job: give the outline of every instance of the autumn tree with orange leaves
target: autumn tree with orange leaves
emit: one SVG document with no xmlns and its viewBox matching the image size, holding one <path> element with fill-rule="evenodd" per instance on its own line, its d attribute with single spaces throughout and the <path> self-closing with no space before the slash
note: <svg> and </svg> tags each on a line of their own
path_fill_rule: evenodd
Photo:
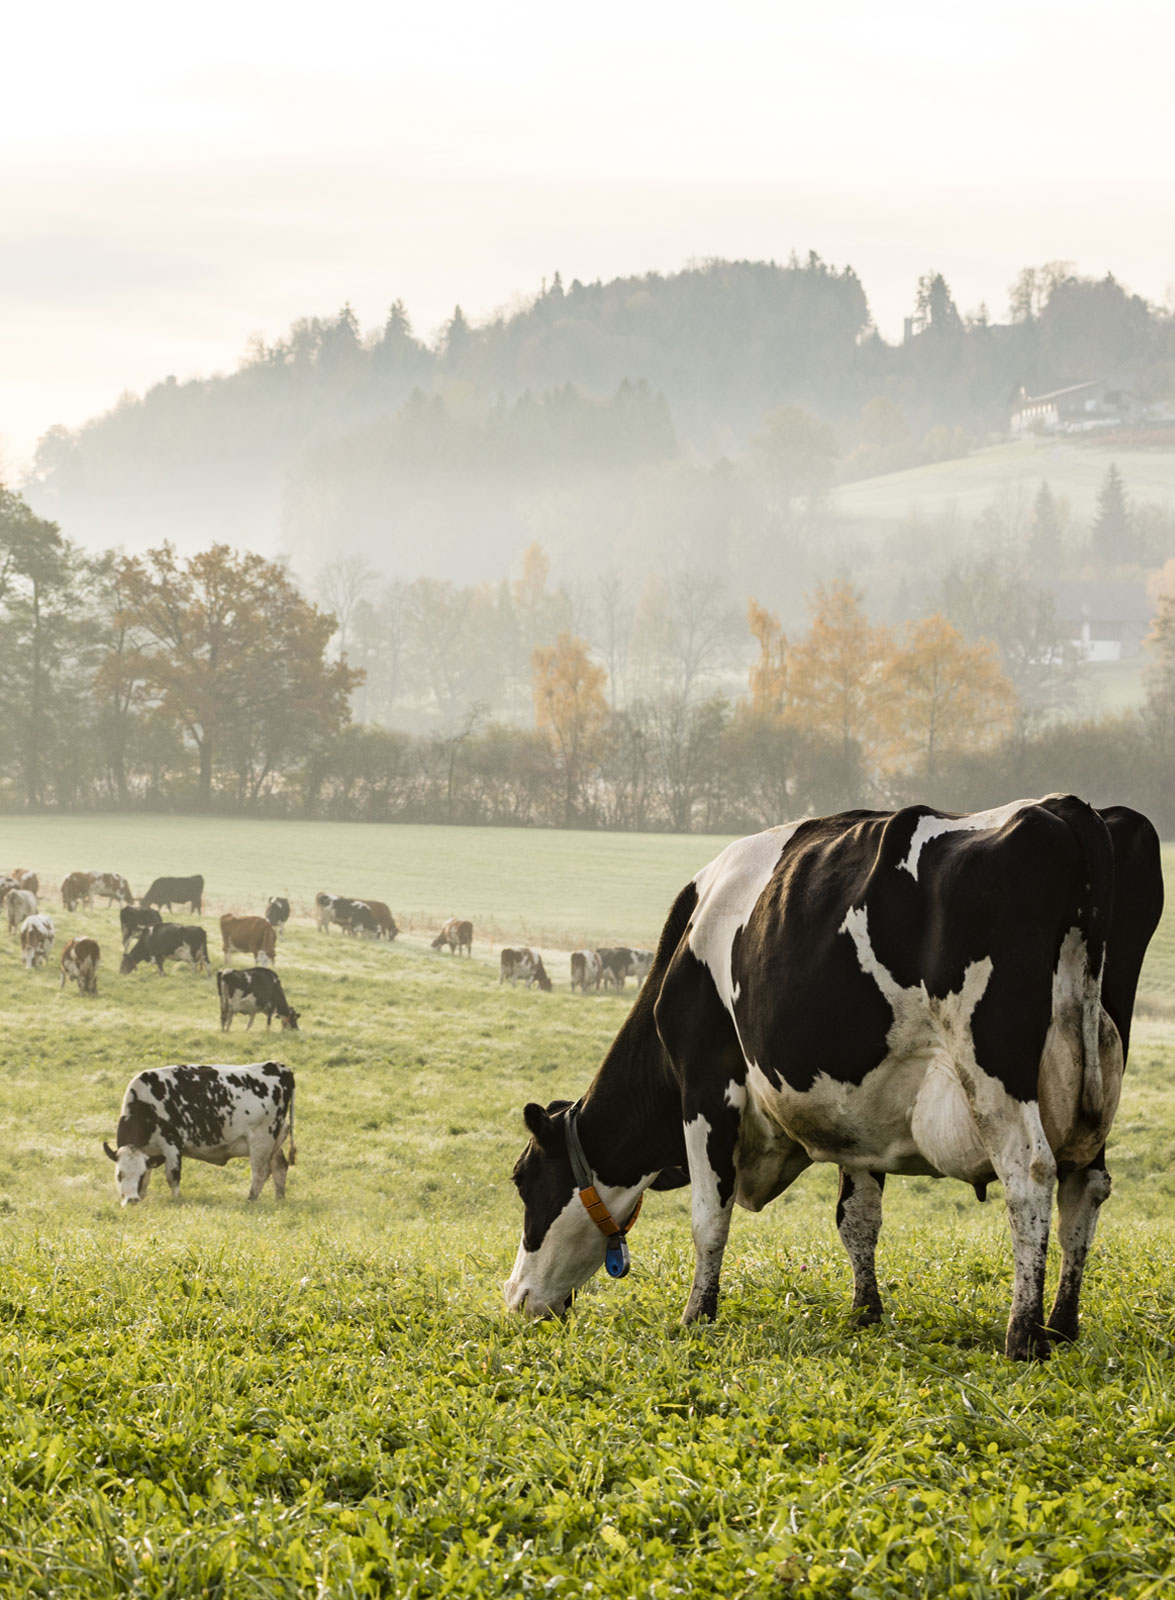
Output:
<svg viewBox="0 0 1175 1600">
<path fill-rule="evenodd" d="M 580 810 L 585 777 L 595 757 L 609 713 L 604 693 L 606 670 L 591 660 L 585 640 L 566 631 L 560 633 L 554 646 L 536 648 L 532 655 L 532 678 L 536 726 L 547 738 L 562 779 L 564 826 L 572 826 Z"/>
<path fill-rule="evenodd" d="M 1015 690 L 1001 669 L 995 645 L 985 640 L 971 645 L 942 615 L 936 614 L 907 624 L 901 644 L 896 648 L 885 669 L 887 721 L 891 739 L 886 764 L 933 780 L 944 757 L 961 751 L 991 748 L 1011 730 L 1016 704 Z"/>
</svg>

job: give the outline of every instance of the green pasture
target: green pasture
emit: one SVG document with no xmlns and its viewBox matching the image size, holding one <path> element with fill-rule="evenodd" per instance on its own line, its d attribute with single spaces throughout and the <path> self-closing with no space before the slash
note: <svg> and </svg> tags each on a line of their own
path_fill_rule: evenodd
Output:
<svg viewBox="0 0 1175 1600">
<path fill-rule="evenodd" d="M 301 1033 L 219 1032 L 213 983 L 183 970 L 118 977 L 117 909 L 64 914 L 51 894 L 59 939 L 90 932 L 104 947 L 97 999 L 60 991 L 57 966 L 25 973 L 5 932 L 0 953 L 0 1596 L 679 1596 L 1164 1596 L 1175 1577 L 1175 1093 L 1175 937 L 1165 920 L 1144 980 L 1148 998 L 1109 1155 L 1116 1185 L 1094 1246 L 1081 1343 L 1039 1367 L 1011 1367 L 999 1353 L 1010 1290 L 1010 1247 L 998 1185 L 983 1206 L 960 1184 L 892 1181 L 879 1261 L 887 1318 L 863 1333 L 848 1319 L 849 1271 L 834 1230 L 835 1173 L 822 1168 L 760 1215 L 735 1217 L 719 1322 L 686 1331 L 677 1324 L 692 1270 L 686 1191 L 650 1196 L 634 1235 L 632 1276 L 590 1284 L 563 1325 L 531 1325 L 507 1317 L 500 1300 L 521 1224 L 509 1170 L 522 1145 L 521 1104 L 580 1092 L 623 1017 L 629 996 L 572 997 L 556 935 L 654 939 L 670 899 L 718 841 L 281 824 L 4 819 L 5 856 L 55 882 L 73 867 L 114 867 L 141 889 L 155 872 L 205 873 L 211 943 L 220 906 L 256 909 L 266 890 L 283 889 L 305 911 L 318 887 L 377 894 L 412 928 L 389 948 L 293 925 L 279 939 L 278 970 L 304 1021 Z M 297 1071 L 296 1160 L 285 1205 L 246 1202 L 248 1163 L 185 1167 L 179 1204 L 157 1175 L 142 1207 L 121 1211 L 102 1149 L 130 1074 L 168 1061 L 251 1061 L 274 1056 Z M 502 989 L 488 936 L 478 933 L 472 962 L 427 948 L 435 923 L 453 912 L 547 945 L 555 992 Z"/>
<path fill-rule="evenodd" d="M 1133 500 L 1166 503 L 1175 500 L 1175 450 L 1124 450 L 1108 444 L 1079 443 L 1074 439 L 1043 437 L 994 444 L 956 459 L 905 470 L 838 486 L 832 495 L 832 512 L 855 532 L 891 533 L 915 512 L 925 518 L 954 513 L 960 520 L 960 539 L 965 543 L 967 525 L 993 502 L 1011 519 L 1027 525 L 1040 483 L 1047 480 L 1054 495 L 1067 500 L 1076 523 L 1087 526 L 1093 518 L 1098 490 L 1111 463 L 1118 465 Z"/>
</svg>

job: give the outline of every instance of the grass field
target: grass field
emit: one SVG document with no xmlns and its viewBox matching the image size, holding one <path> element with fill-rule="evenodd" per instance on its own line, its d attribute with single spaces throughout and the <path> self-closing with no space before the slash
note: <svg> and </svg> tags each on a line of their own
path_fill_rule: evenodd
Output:
<svg viewBox="0 0 1175 1600">
<path fill-rule="evenodd" d="M 963 527 L 992 502 L 1008 507 L 1020 501 L 1026 518 L 1041 481 L 1046 480 L 1055 495 L 1067 499 L 1076 523 L 1087 526 L 1093 517 L 1097 494 L 1110 464 L 1116 462 L 1135 501 L 1175 502 L 1175 452 L 1164 450 L 1126 450 L 1043 437 L 1004 443 L 977 450 L 961 458 L 838 486 L 831 506 L 836 517 L 864 531 L 891 532 L 915 510 L 928 517 L 954 509 Z"/>
<path fill-rule="evenodd" d="M 1175 937 L 1167 920 L 1145 979 L 1152 1018 L 1141 1023 L 1110 1152 L 1116 1192 L 1104 1211 L 1088 1282 L 1082 1343 L 1039 1368 L 1011 1367 L 999 1354 L 1010 1289 L 1010 1251 L 999 1187 L 983 1207 L 962 1186 L 914 1179 L 890 1184 L 879 1264 L 888 1313 L 882 1327 L 862 1333 L 848 1321 L 849 1272 L 833 1227 L 835 1173 L 814 1171 L 764 1213 L 735 1217 L 719 1322 L 686 1332 L 677 1323 L 693 1267 L 685 1192 L 651 1196 L 635 1232 L 630 1279 L 592 1283 L 565 1324 L 532 1326 L 506 1318 L 499 1293 L 516 1248 L 521 1209 L 510 1182 L 525 1100 L 580 1092 L 625 1012 L 625 996 L 572 997 L 561 958 L 552 995 L 502 989 L 484 936 L 471 963 L 428 950 L 428 917 L 479 915 L 506 934 L 654 938 L 670 899 L 715 841 L 268 824 L 4 819 L 5 857 L 54 879 L 83 864 L 125 870 L 137 889 L 156 871 L 204 871 L 212 903 L 256 908 L 265 890 L 283 888 L 304 908 L 318 886 L 378 893 L 412 929 L 389 948 L 292 927 L 279 942 L 279 971 L 305 1027 L 300 1034 L 218 1033 L 213 984 L 186 972 L 117 976 L 117 910 L 56 915 L 59 939 L 89 931 L 106 952 L 97 1000 L 59 991 L 56 969 L 23 973 L 4 934 L 0 954 L 0 1595 L 65 1596 L 845 1596 L 1163 1596 L 1175 1575 L 1175 1173 L 1172 1166 Z M 273 1054 L 298 1072 L 297 1161 L 285 1205 L 246 1203 L 247 1165 L 186 1166 L 178 1205 L 157 1176 L 144 1206 L 120 1211 L 100 1140 L 111 1137 L 125 1080 L 143 1066 L 181 1060 L 259 1060 Z"/>
</svg>

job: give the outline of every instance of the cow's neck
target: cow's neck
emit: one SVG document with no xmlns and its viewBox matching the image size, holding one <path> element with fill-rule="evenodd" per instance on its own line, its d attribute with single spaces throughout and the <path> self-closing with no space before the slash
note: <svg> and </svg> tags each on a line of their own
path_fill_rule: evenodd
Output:
<svg viewBox="0 0 1175 1600">
<path fill-rule="evenodd" d="M 603 1182 L 627 1188 L 667 1167 L 686 1163 L 680 1092 L 669 1058 L 658 1035 L 653 1013 L 655 990 L 647 982 L 584 1096 L 576 1127 L 590 1165 Z"/>
</svg>

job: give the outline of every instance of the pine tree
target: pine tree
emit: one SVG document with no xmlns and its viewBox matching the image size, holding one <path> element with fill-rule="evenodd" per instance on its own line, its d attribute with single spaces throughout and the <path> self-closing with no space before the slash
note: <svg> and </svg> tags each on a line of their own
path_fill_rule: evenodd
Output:
<svg viewBox="0 0 1175 1600">
<path fill-rule="evenodd" d="M 1057 502 L 1046 480 L 1042 480 L 1034 502 L 1032 523 L 1028 543 L 1029 558 L 1035 566 L 1055 572 L 1060 562 L 1062 553 L 1063 531 Z"/>
<path fill-rule="evenodd" d="M 1126 494 L 1124 482 L 1116 464 L 1111 463 L 1098 493 L 1096 513 L 1091 532 L 1091 542 L 1094 555 L 1105 564 L 1120 564 L 1134 560 L 1137 553 L 1132 514 Z"/>
</svg>

